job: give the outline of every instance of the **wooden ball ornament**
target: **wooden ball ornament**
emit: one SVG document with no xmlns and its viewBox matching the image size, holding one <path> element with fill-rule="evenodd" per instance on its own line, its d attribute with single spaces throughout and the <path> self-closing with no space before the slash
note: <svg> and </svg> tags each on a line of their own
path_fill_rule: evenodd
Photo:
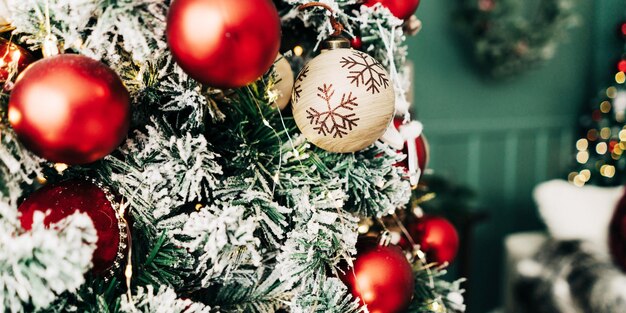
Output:
<svg viewBox="0 0 626 313">
<path fill-rule="evenodd" d="M 294 74 L 290 64 L 283 56 L 279 54 L 274 65 L 277 81 L 272 90 L 277 96 L 275 101 L 274 101 L 273 105 L 279 109 L 282 110 L 289 104 L 294 84 Z"/>
<path fill-rule="evenodd" d="M 342 37 L 334 37 L 324 42 L 321 54 L 310 61 L 299 74 L 296 80 L 292 97 L 293 115 L 298 127 L 304 136 L 315 145 L 329 152 L 346 153 L 359 151 L 371 145 L 383 135 L 393 117 L 395 106 L 395 94 L 390 77 L 382 64 L 367 54 L 350 48 L 350 41 Z"/>
</svg>

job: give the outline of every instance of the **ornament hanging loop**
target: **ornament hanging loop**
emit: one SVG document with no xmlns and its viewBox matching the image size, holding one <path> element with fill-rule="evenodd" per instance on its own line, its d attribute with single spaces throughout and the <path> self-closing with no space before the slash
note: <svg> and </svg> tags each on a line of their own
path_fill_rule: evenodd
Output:
<svg viewBox="0 0 626 313">
<path fill-rule="evenodd" d="M 387 229 L 380 234 L 379 239 L 378 237 L 379 243 L 378 241 L 379 246 L 383 246 L 385 247 L 390 245 L 391 243 L 392 238 L 391 234 Z"/>
<path fill-rule="evenodd" d="M 315 7 L 319 7 L 323 8 L 329 12 L 330 13 L 329 18 L 331 25 L 335 32 L 331 35 L 333 36 L 341 36 L 344 30 L 344 28 L 343 24 L 338 21 L 335 17 L 334 15 L 335 15 L 334 11 L 329 5 L 319 2 L 309 2 L 298 7 L 298 10 L 304 10 L 308 8 Z"/>
<path fill-rule="evenodd" d="M 42 53 L 44 57 L 49 57 L 57 55 L 61 52 L 58 46 L 58 41 L 55 35 L 53 35 L 51 31 L 49 7 L 49 0 L 46 0 L 45 5 L 45 15 L 44 19 L 46 31 L 46 36 L 42 44 Z"/>
</svg>

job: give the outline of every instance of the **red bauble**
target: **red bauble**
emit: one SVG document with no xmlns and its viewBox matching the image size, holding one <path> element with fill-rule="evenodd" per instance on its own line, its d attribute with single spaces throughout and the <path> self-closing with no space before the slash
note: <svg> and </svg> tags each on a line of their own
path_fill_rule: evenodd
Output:
<svg viewBox="0 0 626 313">
<path fill-rule="evenodd" d="M 117 74 L 104 64 L 84 56 L 65 54 L 39 60 L 32 64 L 20 75 L 10 95 L 8 115 L 9 121 L 23 144 L 35 153 L 49 161 L 71 164 L 86 164 L 102 158 L 118 147 L 127 134 L 130 120 L 129 94 Z"/>
<path fill-rule="evenodd" d="M 396 246 L 379 246 L 375 240 L 365 239 L 360 239 L 357 248 L 358 252 L 354 264 L 354 268 L 347 269 L 340 278 L 349 288 L 352 294 L 367 305 L 369 312 L 376 313 L 385 313 L 404 312 L 409 305 L 413 295 L 414 287 L 414 280 L 412 268 L 401 249 Z"/>
<path fill-rule="evenodd" d="M 364 4 L 371 7 L 377 3 L 381 3 L 383 7 L 388 8 L 392 14 L 400 19 L 405 20 L 415 13 L 420 3 L 420 0 L 366 0 Z"/>
<path fill-rule="evenodd" d="M 626 60 L 622 60 L 618 62 L 618 66 L 617 66 L 619 71 L 624 72 L 626 72 Z"/>
<path fill-rule="evenodd" d="M 238 88 L 253 82 L 265 73 L 272 65 L 279 50 L 281 33 L 279 16 L 272 2 L 268 0 L 176 0 L 171 4 L 167 19 L 167 38 L 169 47 L 176 62 L 188 75 L 200 82 L 214 87 L 227 88 Z"/>
<path fill-rule="evenodd" d="M 28 65 L 34 61 L 34 59 L 30 53 L 25 49 L 3 38 L 0 38 L 0 82 L 3 82 L 7 80 L 9 75 L 10 67 L 15 66 L 18 73 L 24 70 Z"/>
<path fill-rule="evenodd" d="M 430 216 L 424 216 L 407 225 L 406 228 L 414 243 L 419 245 L 421 250 L 425 253 L 428 261 L 442 264 L 446 262 L 451 262 L 455 259 L 459 246 L 459 238 L 457 230 L 449 221 L 442 217 Z M 413 248 L 410 241 L 403 235 L 398 244 L 404 249 L 409 251 Z"/>
<path fill-rule="evenodd" d="M 616 208 L 609 227 L 609 246 L 612 257 L 616 264 L 626 271 L 626 193 L 619 202 Z"/>
<path fill-rule="evenodd" d="M 620 25 L 620 32 L 622 36 L 626 37 L 626 22 L 625 22 Z"/>
<path fill-rule="evenodd" d="M 19 206 L 21 226 L 26 230 L 30 230 L 33 223 L 33 216 L 36 211 L 49 212 L 44 221 L 45 225 L 54 224 L 78 211 L 87 214 L 91 219 L 98 234 L 97 247 L 92 258 L 93 266 L 93 273 L 99 275 L 106 274 L 114 265 L 118 257 L 118 253 L 122 253 L 126 247 L 126 226 L 116 211 L 112 196 L 108 194 L 94 183 L 80 180 L 70 180 L 61 183 L 45 186 L 32 194 Z"/>
<path fill-rule="evenodd" d="M 428 165 L 429 160 L 430 156 L 430 147 L 426 137 L 423 133 L 415 139 L 416 152 L 418 160 L 418 166 L 422 173 L 424 172 Z M 394 124 L 397 129 L 403 124 L 403 118 L 394 118 Z M 402 166 L 408 170 L 408 158 L 406 158 L 398 164 Z M 408 156 L 408 147 L 406 143 L 405 144 L 402 153 Z"/>
<path fill-rule="evenodd" d="M 362 41 L 361 37 L 357 36 L 354 37 L 350 39 L 350 43 L 352 48 L 357 50 L 361 50 L 362 46 Z"/>
</svg>

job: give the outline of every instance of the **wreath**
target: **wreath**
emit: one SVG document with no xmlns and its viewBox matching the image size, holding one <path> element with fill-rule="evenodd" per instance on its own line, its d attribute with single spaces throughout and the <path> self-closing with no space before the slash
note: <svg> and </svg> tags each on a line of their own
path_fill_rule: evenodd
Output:
<svg viewBox="0 0 626 313">
<path fill-rule="evenodd" d="M 529 7 L 529 0 L 461 0 L 462 6 L 457 20 L 461 21 L 461 29 L 466 32 L 473 42 L 473 52 L 478 63 L 488 74 L 494 77 L 512 76 L 521 72 L 537 66 L 554 57 L 558 44 L 567 36 L 567 31 L 579 24 L 579 19 L 573 9 L 575 0 L 544 0 L 530 1 L 533 7 Z"/>
</svg>

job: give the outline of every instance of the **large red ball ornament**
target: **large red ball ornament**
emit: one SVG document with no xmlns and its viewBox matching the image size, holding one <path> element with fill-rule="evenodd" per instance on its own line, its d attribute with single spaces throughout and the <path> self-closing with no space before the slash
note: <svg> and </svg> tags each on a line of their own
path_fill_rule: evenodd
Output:
<svg viewBox="0 0 626 313">
<path fill-rule="evenodd" d="M 279 50 L 281 33 L 279 16 L 273 3 L 267 0 L 176 0 L 171 4 L 167 19 L 167 38 L 169 47 L 176 62 L 188 75 L 200 82 L 214 87 L 227 88 L 238 88 L 254 82 L 270 68 Z"/>
<path fill-rule="evenodd" d="M 616 208 L 609 227 L 609 246 L 612 257 L 616 264 L 626 271 L 626 193 L 619 202 Z"/>
<path fill-rule="evenodd" d="M 420 245 L 420 250 L 425 253 L 428 262 L 435 262 L 440 264 L 452 262 L 455 258 L 459 247 L 459 236 L 457 230 L 449 221 L 442 217 L 432 216 L 424 216 L 407 225 L 406 228 L 414 243 Z M 398 244 L 405 250 L 410 251 L 413 249 L 411 242 L 403 235 Z"/>
<path fill-rule="evenodd" d="M 400 19 L 405 20 L 415 13 L 420 3 L 420 0 L 366 0 L 364 4 L 370 7 L 377 3 L 381 3 L 383 7 L 388 8 L 392 14 Z"/>
<path fill-rule="evenodd" d="M 127 134 L 130 120 L 129 94 L 117 74 L 103 63 L 81 55 L 63 54 L 37 61 L 30 66 L 19 76 L 10 96 L 8 114 L 9 121 L 23 144 L 35 153 L 49 161 L 71 164 L 86 164 L 102 158 L 118 147 Z"/>
<path fill-rule="evenodd" d="M 354 261 L 354 268 L 348 269 L 340 277 L 355 297 L 359 297 L 367 306 L 369 312 L 376 313 L 386 313 L 405 312 L 411 301 L 414 289 L 414 280 L 412 268 L 401 249 L 396 246 L 380 246 L 375 240 L 361 239 L 357 246 L 358 252 Z"/>
<path fill-rule="evenodd" d="M 127 245 L 127 237 L 126 224 L 117 210 L 117 205 L 114 201 L 113 196 L 104 189 L 89 181 L 77 180 L 71 180 L 60 183 L 45 186 L 29 196 L 19 207 L 21 225 L 26 230 L 31 230 L 35 211 L 48 212 L 44 220 L 45 225 L 54 224 L 78 211 L 87 214 L 93 223 L 98 235 L 97 246 L 92 259 L 93 265 L 93 274 L 102 275 L 119 266 L 120 258 Z"/>
</svg>

